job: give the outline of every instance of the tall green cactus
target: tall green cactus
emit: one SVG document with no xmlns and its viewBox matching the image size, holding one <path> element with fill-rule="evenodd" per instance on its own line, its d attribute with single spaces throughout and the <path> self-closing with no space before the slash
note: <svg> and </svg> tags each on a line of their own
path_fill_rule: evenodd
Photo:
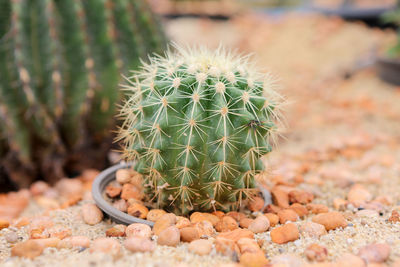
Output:
<svg viewBox="0 0 400 267">
<path fill-rule="evenodd" d="M 105 154 L 100 145 L 105 138 L 110 136 L 110 128 L 113 123 L 114 107 L 119 98 L 117 87 L 123 73 L 139 66 L 139 57 L 146 58 L 147 54 L 160 51 L 164 45 L 164 37 L 157 21 L 144 0 L 0 0 L 0 162 L 19 185 L 27 185 L 33 177 L 38 176 L 49 179 L 62 176 L 66 165 L 74 162 L 81 164 L 87 157 L 90 150 L 95 151 L 93 162 L 104 162 Z"/>
<path fill-rule="evenodd" d="M 144 185 L 150 198 L 163 208 L 174 207 L 176 212 L 186 213 L 192 210 L 210 210 L 214 208 L 228 210 L 238 207 L 243 200 L 256 192 L 255 175 L 263 169 L 261 157 L 271 151 L 279 119 L 278 105 L 281 99 L 273 89 L 269 79 L 255 71 L 247 59 L 235 56 L 221 48 L 214 52 L 201 48 L 192 50 L 178 47 L 176 53 L 168 52 L 165 58 L 155 57 L 139 71 L 128 79 L 126 89 L 130 95 L 121 110 L 120 116 L 125 120 L 119 132 L 118 140 L 123 140 L 125 159 L 136 161 L 135 169 L 144 175 L 145 179 Z"/>
</svg>

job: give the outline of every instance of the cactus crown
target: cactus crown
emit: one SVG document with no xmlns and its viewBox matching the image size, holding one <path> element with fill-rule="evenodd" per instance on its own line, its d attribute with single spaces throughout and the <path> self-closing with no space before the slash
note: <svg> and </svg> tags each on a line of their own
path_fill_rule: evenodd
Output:
<svg viewBox="0 0 400 267">
<path fill-rule="evenodd" d="M 222 48 L 212 51 L 205 48 L 189 49 L 175 46 L 176 52 L 168 51 L 165 57 L 157 56 L 151 58 L 149 64 L 144 63 L 142 69 L 127 78 L 128 84 L 123 86 L 129 95 L 119 114 L 124 121 L 120 129 L 118 140 L 122 140 L 125 159 L 138 161 L 134 168 L 145 176 L 145 186 L 150 200 L 155 201 L 159 207 L 173 207 L 176 212 L 186 213 L 192 210 L 204 210 L 217 209 L 230 210 L 238 207 L 244 199 L 257 192 L 255 188 L 255 175 L 263 169 L 261 157 L 271 151 L 276 135 L 279 118 L 278 105 L 281 101 L 280 96 L 273 90 L 271 80 L 257 72 L 246 57 L 240 57 Z"/>
</svg>

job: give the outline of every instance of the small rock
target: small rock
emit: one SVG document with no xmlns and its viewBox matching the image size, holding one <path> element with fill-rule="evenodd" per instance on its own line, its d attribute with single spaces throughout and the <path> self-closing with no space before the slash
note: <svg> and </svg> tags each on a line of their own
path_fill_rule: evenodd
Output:
<svg viewBox="0 0 400 267">
<path fill-rule="evenodd" d="M 290 205 L 289 209 L 290 209 L 297 213 L 297 215 L 301 218 L 305 216 L 309 213 L 307 208 L 303 205 L 298 203 L 293 203 L 295 204 Z"/>
<path fill-rule="evenodd" d="M 215 231 L 210 221 L 206 220 L 199 222 L 195 224 L 194 225 L 195 228 L 198 229 L 199 233 L 201 237 L 209 237 L 214 235 Z"/>
<path fill-rule="evenodd" d="M 122 185 L 123 185 L 130 182 L 131 178 L 131 175 L 130 170 L 126 169 L 120 169 L 116 171 L 116 181 Z"/>
<path fill-rule="evenodd" d="M 78 195 L 82 196 L 83 192 L 84 191 L 82 182 L 78 179 L 75 179 L 63 178 L 56 183 L 54 187 L 60 194 L 61 195 L 67 198 L 72 196 L 76 196 Z"/>
<path fill-rule="evenodd" d="M 137 187 L 132 184 L 128 183 L 127 183 L 122 186 L 121 198 L 127 200 L 131 199 L 135 199 L 139 200 L 143 198 L 143 192 Z"/>
<path fill-rule="evenodd" d="M 217 222 L 215 226 L 216 231 L 219 232 L 226 232 L 234 230 L 238 228 L 238 224 L 236 221 L 236 220 L 229 216 L 225 216 Z"/>
<path fill-rule="evenodd" d="M 26 217 L 19 217 L 21 218 L 17 218 L 13 223 L 13 226 L 19 228 L 26 226 L 30 224 L 30 220 Z"/>
<path fill-rule="evenodd" d="M 281 255 L 274 256 L 271 260 L 272 267 L 273 266 L 292 267 L 302 267 L 306 264 L 305 263 L 302 258 L 292 254 L 279 254 Z"/>
<path fill-rule="evenodd" d="M 35 241 L 44 248 L 51 247 L 57 247 L 60 241 L 62 241 L 58 238 L 55 238 L 54 237 L 50 238 L 36 239 Z"/>
<path fill-rule="evenodd" d="M 254 253 L 261 252 L 261 249 L 256 240 L 248 238 L 242 238 L 237 241 L 237 244 L 241 253 L 250 252 L 250 253 Z"/>
<path fill-rule="evenodd" d="M 42 181 L 37 181 L 33 183 L 32 183 L 29 189 L 31 194 L 34 196 L 42 195 L 43 194 L 48 190 L 50 189 L 50 187 L 46 182 Z"/>
<path fill-rule="evenodd" d="M 259 215 L 256 219 L 253 220 L 249 226 L 248 229 L 254 233 L 260 233 L 265 232 L 269 229 L 270 225 L 270 223 L 267 217 L 263 215 Z"/>
<path fill-rule="evenodd" d="M 60 196 L 59 192 L 53 187 L 51 187 L 43 193 L 42 196 L 53 199 L 58 199 Z"/>
<path fill-rule="evenodd" d="M 18 242 L 18 235 L 14 232 L 10 232 L 6 234 L 5 237 L 6 241 L 9 243 L 14 243 Z"/>
<path fill-rule="evenodd" d="M 153 222 L 157 221 L 162 216 L 167 213 L 164 210 L 160 209 L 151 209 L 148 213 L 146 219 Z"/>
<path fill-rule="evenodd" d="M 246 218 L 242 218 L 239 222 L 240 227 L 244 228 L 248 228 L 250 224 L 254 221 L 254 219 Z"/>
<path fill-rule="evenodd" d="M 377 197 L 376 197 L 374 201 L 381 203 L 382 205 L 389 206 L 393 204 L 393 199 L 389 196 L 379 196 Z"/>
<path fill-rule="evenodd" d="M 96 169 L 85 169 L 81 174 L 80 176 L 83 181 L 86 182 L 91 182 L 99 175 L 100 171 Z"/>
<path fill-rule="evenodd" d="M 317 238 L 317 239 L 321 236 L 327 234 L 327 232 L 324 226 L 318 223 L 313 222 L 309 221 L 310 222 L 305 222 L 300 228 L 301 232 L 308 236 L 312 238 Z"/>
<path fill-rule="evenodd" d="M 84 236 L 70 236 L 72 237 L 68 237 L 62 240 L 58 243 L 58 248 L 73 248 L 77 247 L 84 248 L 88 248 L 90 245 L 90 240 L 88 237 Z"/>
<path fill-rule="evenodd" d="M 359 184 L 354 184 L 348 193 L 347 198 L 347 200 L 351 203 L 356 207 L 358 207 L 372 200 L 372 194 L 363 186 Z"/>
<path fill-rule="evenodd" d="M 234 240 L 229 239 L 219 236 L 217 236 L 215 240 L 215 248 L 217 252 L 229 257 L 232 258 L 240 253 L 239 249 Z"/>
<path fill-rule="evenodd" d="M 284 224 L 289 221 L 294 222 L 298 220 L 299 218 L 298 214 L 294 211 L 291 209 L 284 209 L 280 211 L 279 211 L 277 215 L 278 215 L 280 223 L 283 224 Z"/>
<path fill-rule="evenodd" d="M 221 211 L 215 211 L 211 213 L 216 216 L 221 219 L 221 218 L 225 216 L 225 213 Z"/>
<path fill-rule="evenodd" d="M 379 213 L 380 212 L 384 211 L 384 205 L 381 204 L 381 203 L 374 201 L 370 202 L 369 202 L 359 207 L 361 207 L 365 209 L 373 210 Z"/>
<path fill-rule="evenodd" d="M 322 213 L 315 216 L 312 219 L 313 222 L 318 223 L 324 225 L 324 226 L 327 231 L 332 230 L 338 228 L 343 228 L 347 227 L 347 222 L 343 215 L 341 213 L 337 212 L 329 212 L 327 213 Z"/>
<path fill-rule="evenodd" d="M 279 216 L 275 214 L 271 213 L 265 213 L 264 215 L 267 217 L 270 223 L 270 226 L 273 227 L 278 224 L 279 220 Z"/>
<path fill-rule="evenodd" d="M 272 242 L 280 244 L 282 244 L 297 240 L 299 237 L 299 231 L 295 223 L 288 223 L 282 226 L 278 227 L 277 227 L 272 230 L 271 230 L 270 234 Z"/>
<path fill-rule="evenodd" d="M 349 211 L 342 212 L 343 215 L 346 220 L 353 221 L 355 219 L 356 219 L 357 216 L 352 212 L 350 211 Z"/>
<path fill-rule="evenodd" d="M 289 202 L 292 203 L 307 204 L 311 202 L 314 198 L 313 194 L 309 193 L 309 192 L 297 190 L 292 190 L 294 191 L 290 191 L 288 196 L 289 198 Z"/>
<path fill-rule="evenodd" d="M 314 244 L 316 243 L 309 245 L 304 252 L 306 257 L 311 261 L 316 261 L 321 262 L 326 260 L 328 255 L 328 252 L 326 248 L 318 244 Z"/>
<path fill-rule="evenodd" d="M 94 204 L 89 203 L 82 206 L 82 213 L 83 219 L 86 224 L 93 225 L 97 224 L 101 222 L 103 218 L 103 214 L 101 210 Z"/>
<path fill-rule="evenodd" d="M 125 230 L 125 233 L 127 237 L 138 237 L 150 239 L 152 235 L 152 232 L 151 227 L 145 224 L 137 223 L 132 223 L 134 224 L 130 224 Z"/>
<path fill-rule="evenodd" d="M 253 212 L 260 211 L 264 208 L 264 199 L 260 197 L 256 196 L 249 200 L 247 207 L 248 205 L 249 210 Z"/>
<path fill-rule="evenodd" d="M 142 184 L 143 186 L 143 175 L 136 171 L 132 170 L 130 170 L 131 174 L 131 178 L 130 183 L 134 185 L 141 190 L 143 189 Z"/>
<path fill-rule="evenodd" d="M 101 237 L 103 238 L 99 238 L 95 239 L 90 247 L 90 252 L 92 253 L 96 252 L 105 253 L 112 255 L 115 258 L 120 256 L 121 252 L 121 247 L 118 241 L 114 239 L 105 237 Z"/>
<path fill-rule="evenodd" d="M 121 224 L 118 224 L 114 226 L 113 227 L 106 230 L 106 236 L 109 237 L 120 237 L 125 236 L 125 231 L 127 227 L 126 226 Z"/>
<path fill-rule="evenodd" d="M 181 241 L 186 242 L 191 242 L 194 240 L 200 239 L 200 234 L 197 228 L 193 227 L 183 227 L 185 228 L 181 228 L 180 231 Z"/>
<path fill-rule="evenodd" d="M 171 213 L 167 213 L 167 214 L 162 215 L 155 223 L 153 227 L 153 231 L 155 235 L 158 235 L 164 230 L 170 226 L 175 225 L 176 221 L 176 217 L 175 215 Z"/>
<path fill-rule="evenodd" d="M 49 229 L 54 226 L 54 224 L 50 217 L 44 216 L 40 216 L 33 219 L 32 219 L 29 225 L 28 231 L 31 239 L 49 238 Z"/>
<path fill-rule="evenodd" d="M 359 257 L 355 255 L 348 253 L 346 253 L 341 256 L 335 261 L 336 266 L 341 267 L 366 267 L 366 265 L 364 261 Z"/>
<path fill-rule="evenodd" d="M 124 245 L 126 249 L 132 252 L 151 252 L 155 250 L 156 246 L 155 242 L 154 242 L 147 238 L 141 237 L 129 237 L 124 241 Z"/>
<path fill-rule="evenodd" d="M 278 188 L 274 188 L 271 190 L 271 194 L 272 198 L 274 204 L 281 208 L 288 208 L 289 206 L 289 194 L 286 192 Z"/>
<path fill-rule="evenodd" d="M 121 193 L 122 189 L 121 187 L 117 187 L 112 185 L 108 185 L 105 190 L 106 194 L 111 198 L 113 198 L 118 197 Z"/>
<path fill-rule="evenodd" d="M 264 210 L 264 212 L 268 213 L 277 214 L 277 212 L 283 209 L 283 208 L 277 206 L 272 204 L 270 204 L 266 206 Z"/>
<path fill-rule="evenodd" d="M 192 224 L 206 220 L 210 221 L 214 227 L 220 220 L 217 216 L 216 216 L 212 214 L 208 213 L 195 212 L 190 215 L 190 220 Z"/>
<path fill-rule="evenodd" d="M 170 226 L 161 232 L 158 237 L 157 242 L 160 245 L 172 246 L 174 247 L 178 245 L 180 241 L 180 233 L 179 229 L 174 226 Z"/>
<path fill-rule="evenodd" d="M 365 210 L 361 210 L 357 211 L 356 215 L 359 217 L 376 218 L 380 217 L 379 216 L 379 213 L 377 211 L 368 209 L 363 209 Z"/>
<path fill-rule="evenodd" d="M 3 228 L 8 228 L 10 225 L 9 221 L 2 219 L 0 219 L 0 230 L 5 229 Z"/>
<path fill-rule="evenodd" d="M 29 228 L 30 229 L 48 229 L 54 226 L 54 222 L 53 221 L 50 217 L 46 216 L 39 216 L 34 218 L 30 221 Z"/>
<path fill-rule="evenodd" d="M 118 199 L 120 200 L 116 200 L 113 204 L 113 207 L 119 210 L 119 211 L 126 212 L 128 207 L 126 200 L 122 199 Z"/>
<path fill-rule="evenodd" d="M 394 267 L 400 266 L 400 259 L 398 259 L 394 261 L 391 266 Z"/>
<path fill-rule="evenodd" d="M 134 204 L 143 204 L 141 205 L 145 204 L 140 200 L 133 198 L 131 198 L 127 200 L 127 203 L 128 207 Z"/>
<path fill-rule="evenodd" d="M 202 255 L 207 255 L 211 252 L 212 248 L 212 242 L 209 240 L 202 239 L 198 239 L 191 242 L 188 247 L 188 250 L 193 253 L 199 255 L 204 256 Z"/>
<path fill-rule="evenodd" d="M 59 202 L 55 199 L 42 196 L 39 196 L 35 197 L 35 200 L 38 205 L 43 208 L 49 210 L 59 209 L 60 207 L 60 206 Z"/>
<path fill-rule="evenodd" d="M 77 204 L 82 198 L 83 194 L 77 194 L 73 195 L 69 195 L 66 199 L 61 205 L 60 207 L 63 209 L 64 209 Z"/>
<path fill-rule="evenodd" d="M 335 209 L 336 210 L 340 211 L 344 211 L 346 209 L 346 205 L 349 203 L 345 200 L 340 198 L 335 198 L 333 201 L 333 205 Z"/>
<path fill-rule="evenodd" d="M 309 211 L 310 213 L 315 214 L 325 213 L 329 212 L 329 208 L 326 206 L 322 204 L 318 204 L 310 203 L 311 204 L 307 204 L 306 207 Z"/>
<path fill-rule="evenodd" d="M 55 226 L 51 228 L 48 230 L 49 234 L 49 236 L 54 238 L 58 238 L 61 240 L 72 235 L 72 231 L 70 228 L 62 226 L 58 225 L 60 226 Z"/>
<path fill-rule="evenodd" d="M 221 233 L 217 236 L 219 237 L 229 239 L 234 241 L 235 242 L 242 238 L 254 238 L 254 233 L 251 231 L 247 229 L 240 229 L 240 228 L 233 231 Z"/>
<path fill-rule="evenodd" d="M 268 261 L 265 256 L 263 252 L 253 253 L 246 252 L 240 256 L 240 264 L 241 264 L 246 267 L 262 267 L 268 264 Z"/>
<path fill-rule="evenodd" d="M 35 239 L 48 238 L 50 236 L 48 230 L 42 227 L 40 228 L 29 229 L 29 236 L 31 239 Z"/>
<path fill-rule="evenodd" d="M 178 229 L 181 229 L 182 228 L 191 226 L 191 223 L 189 219 L 185 217 L 181 216 L 177 216 L 177 221 L 175 225 Z"/>
<path fill-rule="evenodd" d="M 382 263 L 386 261 L 390 254 L 391 250 L 390 246 L 388 244 L 384 243 L 381 243 L 377 244 L 373 244 L 367 245 L 361 248 L 360 249 L 358 255 L 361 258 L 368 264 L 371 263 Z"/>
<path fill-rule="evenodd" d="M 14 256 L 22 257 L 32 259 L 42 254 L 44 247 L 34 240 L 27 240 L 27 241 L 19 243 L 18 243 L 13 247 L 11 249 L 11 255 Z"/>
<path fill-rule="evenodd" d="M 228 216 L 229 216 L 236 220 L 238 223 L 242 218 L 246 218 L 246 215 L 240 212 L 232 211 L 230 212 L 229 212 L 225 215 Z"/>
<path fill-rule="evenodd" d="M 400 215 L 398 211 L 397 210 L 393 210 L 390 217 L 389 217 L 388 221 L 392 223 L 400 222 Z"/>
<path fill-rule="evenodd" d="M 148 212 L 148 208 L 143 205 L 139 203 L 133 203 L 132 205 L 128 206 L 127 213 L 132 216 L 139 218 L 144 219 L 147 217 Z"/>
</svg>

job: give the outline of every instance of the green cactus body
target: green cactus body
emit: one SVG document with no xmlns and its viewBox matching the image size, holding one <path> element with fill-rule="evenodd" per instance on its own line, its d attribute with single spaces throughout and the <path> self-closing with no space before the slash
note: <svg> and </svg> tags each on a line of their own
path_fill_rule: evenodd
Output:
<svg viewBox="0 0 400 267">
<path fill-rule="evenodd" d="M 146 58 L 148 53 L 162 51 L 165 41 L 158 23 L 144 0 L 0 0 L 0 140 L 2 165 L 7 167 L 13 160 L 20 170 L 29 165 L 29 176 L 41 176 L 45 178 L 64 175 L 50 168 L 64 168 L 69 156 L 79 150 L 99 147 L 100 143 L 110 135 L 110 128 L 114 122 L 115 104 L 121 96 L 116 88 L 121 80 L 121 74 L 137 67 L 140 63 L 139 57 Z M 31 181 L 19 182 L 25 185 Z"/>
<path fill-rule="evenodd" d="M 150 64 L 145 64 L 141 70 L 128 79 L 129 83 L 125 88 L 130 95 L 121 110 L 121 117 L 125 120 L 119 133 L 119 139 L 123 140 L 125 159 L 137 161 L 136 170 L 144 174 L 148 197 L 163 208 L 174 207 L 177 212 L 187 213 L 192 210 L 206 210 L 217 209 L 230 210 L 238 207 L 242 201 L 256 192 L 255 175 L 263 169 L 262 156 L 270 152 L 277 127 L 276 123 L 279 118 L 277 107 L 281 97 L 272 89 L 271 84 L 252 68 L 245 58 L 236 57 L 221 48 L 214 52 L 204 49 L 188 49 L 178 48 L 176 53 L 168 52 L 165 58 L 161 57 L 152 58 Z"/>
</svg>

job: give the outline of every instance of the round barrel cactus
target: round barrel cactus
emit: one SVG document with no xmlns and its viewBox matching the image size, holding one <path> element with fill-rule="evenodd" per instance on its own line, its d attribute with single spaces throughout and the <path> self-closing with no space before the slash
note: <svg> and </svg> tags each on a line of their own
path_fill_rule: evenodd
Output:
<svg viewBox="0 0 400 267">
<path fill-rule="evenodd" d="M 121 80 L 121 74 L 138 67 L 141 58 L 146 58 L 149 53 L 162 51 L 165 43 L 163 33 L 145 0 L 0 0 L 0 167 L 21 186 L 26 186 L 34 179 L 39 177 L 51 181 L 63 177 L 67 171 L 78 172 L 83 168 L 92 167 L 102 168 L 106 162 L 106 152 L 111 140 L 110 131 L 114 126 L 115 103 L 119 101 L 120 93 L 116 88 Z"/>
<path fill-rule="evenodd" d="M 144 185 L 148 198 L 160 207 L 170 209 L 184 214 L 194 210 L 232 210 L 241 205 L 242 201 L 257 192 L 255 177 L 263 168 L 261 157 L 271 151 L 279 120 L 278 106 L 282 100 L 271 85 L 271 79 L 257 72 L 248 61 L 248 57 L 239 57 L 221 48 L 213 51 L 204 48 L 190 49 L 177 47 L 176 52 L 167 52 L 165 57 L 152 57 L 150 64 L 144 64 L 142 69 L 127 79 L 128 83 L 124 86 L 129 95 L 121 110 L 120 115 L 124 121 L 119 132 L 119 138 L 123 144 L 124 157 L 129 161 L 136 161 L 135 169 L 144 175 Z"/>
</svg>

